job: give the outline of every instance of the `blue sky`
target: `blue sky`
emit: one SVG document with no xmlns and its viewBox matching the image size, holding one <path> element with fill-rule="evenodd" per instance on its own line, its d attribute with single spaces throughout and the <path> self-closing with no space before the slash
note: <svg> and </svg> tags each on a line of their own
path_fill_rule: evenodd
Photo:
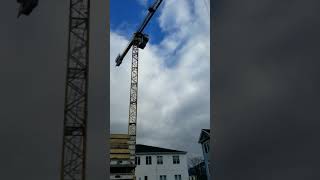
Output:
<svg viewBox="0 0 320 180">
<path fill-rule="evenodd" d="M 147 5 L 145 5 L 139 1 L 135 0 L 110 0 L 110 24 L 111 30 L 118 32 L 122 35 L 127 37 L 131 37 L 132 33 L 134 33 L 144 19 L 148 12 L 147 10 L 150 5 L 152 5 L 153 1 L 147 1 Z M 160 6 L 143 32 L 149 35 L 149 42 L 156 44 L 160 43 L 163 38 L 165 34 L 164 33 L 159 26 L 158 20 L 159 16 L 159 11 L 161 11 L 162 6 Z"/>
</svg>

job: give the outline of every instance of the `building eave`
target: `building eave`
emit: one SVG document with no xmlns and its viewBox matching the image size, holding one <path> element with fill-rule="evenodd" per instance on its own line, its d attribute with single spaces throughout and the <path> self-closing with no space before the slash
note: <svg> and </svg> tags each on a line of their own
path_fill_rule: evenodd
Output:
<svg viewBox="0 0 320 180">
<path fill-rule="evenodd" d="M 136 155 L 175 155 L 180 154 L 184 155 L 188 153 L 186 152 L 136 152 Z"/>
<path fill-rule="evenodd" d="M 141 144 L 137 144 L 136 147 L 136 154 L 185 154 L 188 152 L 177 150 L 171 149 L 158 147 L 145 145 Z"/>
</svg>

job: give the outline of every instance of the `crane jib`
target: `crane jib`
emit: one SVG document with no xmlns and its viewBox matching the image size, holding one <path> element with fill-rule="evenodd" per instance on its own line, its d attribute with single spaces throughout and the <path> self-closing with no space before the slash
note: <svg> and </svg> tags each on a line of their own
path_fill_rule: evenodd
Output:
<svg viewBox="0 0 320 180">
<path fill-rule="evenodd" d="M 123 52 L 123 53 L 118 55 L 115 61 L 116 62 L 116 66 L 120 66 L 120 65 L 122 62 L 127 53 L 137 39 L 139 40 L 138 44 L 137 44 L 139 48 L 143 49 L 146 45 L 149 39 L 147 35 L 142 33 L 144 32 L 143 31 L 156 11 L 160 5 L 163 0 L 156 0 L 153 5 L 148 8 L 148 13 L 141 25 L 139 26 L 138 30 L 134 34 L 131 40 L 128 45 Z"/>
<path fill-rule="evenodd" d="M 157 0 L 153 5 L 148 8 L 149 13 L 148 13 L 146 17 L 138 29 L 137 33 L 138 32 L 142 33 L 142 32 L 152 17 L 157 9 L 160 5 L 162 1 L 163 0 Z"/>
</svg>

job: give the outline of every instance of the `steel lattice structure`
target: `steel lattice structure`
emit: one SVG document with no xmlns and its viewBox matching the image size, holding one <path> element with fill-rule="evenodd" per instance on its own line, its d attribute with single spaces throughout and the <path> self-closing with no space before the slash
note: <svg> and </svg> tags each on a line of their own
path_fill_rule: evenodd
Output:
<svg viewBox="0 0 320 180">
<path fill-rule="evenodd" d="M 132 58 L 131 77 L 130 95 L 129 112 L 129 118 L 128 133 L 130 136 L 130 143 L 129 147 L 130 153 L 130 158 L 134 163 L 135 158 L 135 154 L 136 136 L 136 132 L 137 114 L 137 110 L 138 82 L 138 54 L 139 50 L 137 45 L 133 45 L 132 48 Z"/>
<path fill-rule="evenodd" d="M 90 4 L 90 0 L 70 0 L 69 23 L 68 53 L 67 58 L 67 65 L 66 82 L 65 97 L 64 120 L 63 145 L 62 151 L 61 172 L 61 180 L 85 180 L 86 156 L 87 123 L 87 110 L 88 88 L 88 76 L 89 54 L 89 26 Z"/>
</svg>

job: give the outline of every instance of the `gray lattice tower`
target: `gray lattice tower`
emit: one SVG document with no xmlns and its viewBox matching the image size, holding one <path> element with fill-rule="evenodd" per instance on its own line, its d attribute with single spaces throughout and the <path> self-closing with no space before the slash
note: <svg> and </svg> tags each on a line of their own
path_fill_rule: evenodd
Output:
<svg viewBox="0 0 320 180">
<path fill-rule="evenodd" d="M 70 0 L 69 25 L 68 51 L 67 60 L 67 64 L 65 98 L 64 121 L 63 142 L 61 168 L 61 180 L 85 180 L 86 158 L 87 121 L 87 110 L 88 88 L 89 42 L 89 26 L 90 4 L 90 0 Z"/>
<path fill-rule="evenodd" d="M 132 58 L 131 77 L 130 94 L 129 113 L 129 118 L 128 133 L 130 136 L 129 146 L 130 154 L 130 158 L 134 163 L 135 158 L 135 154 L 136 136 L 136 132 L 137 114 L 137 110 L 138 82 L 138 55 L 139 49 L 137 45 L 133 45 L 132 48 Z"/>
</svg>

